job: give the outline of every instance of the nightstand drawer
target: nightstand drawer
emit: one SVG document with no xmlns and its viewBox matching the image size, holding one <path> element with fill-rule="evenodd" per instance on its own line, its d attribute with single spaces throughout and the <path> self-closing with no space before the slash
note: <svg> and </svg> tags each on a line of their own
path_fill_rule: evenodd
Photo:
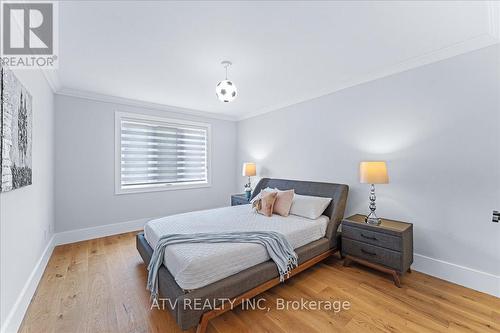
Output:
<svg viewBox="0 0 500 333">
<path fill-rule="evenodd" d="M 380 264 L 394 269 L 400 271 L 402 270 L 402 253 L 394 251 L 384 248 L 360 242 L 347 238 L 343 238 L 342 243 L 342 255 L 351 255 L 371 262 Z"/>
<path fill-rule="evenodd" d="M 231 199 L 231 206 L 233 206 L 249 204 L 249 203 L 245 198 L 233 197 Z"/>
<path fill-rule="evenodd" d="M 345 237 L 365 243 L 374 245 L 382 247 L 393 250 L 399 251 L 402 247 L 402 238 L 400 237 L 390 235 L 383 233 L 367 230 L 346 225 L 342 225 L 342 233 Z"/>
</svg>

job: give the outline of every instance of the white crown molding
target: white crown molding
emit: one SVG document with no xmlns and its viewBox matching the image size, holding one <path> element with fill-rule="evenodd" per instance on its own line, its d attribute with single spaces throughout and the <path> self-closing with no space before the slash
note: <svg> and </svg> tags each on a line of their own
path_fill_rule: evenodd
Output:
<svg viewBox="0 0 500 333">
<path fill-rule="evenodd" d="M 230 121 L 237 121 L 237 117 L 228 115 L 195 110 L 166 105 L 121 97 L 101 94 L 97 93 L 79 90 L 63 88 L 56 92 L 57 95 L 68 96 L 108 103 L 150 109 L 175 113 L 200 117 Z"/>
<path fill-rule="evenodd" d="M 53 93 L 57 93 L 61 88 L 61 84 L 59 78 L 58 73 L 56 69 L 41 69 L 42 73 L 53 92 Z"/>
<path fill-rule="evenodd" d="M 10 311 L 7 316 L 0 329 L 1 333 L 17 332 L 21 324 L 33 296 L 36 290 L 47 265 L 52 254 L 55 244 L 55 235 L 53 235 L 49 241 L 42 254 L 31 273 Z"/>
<path fill-rule="evenodd" d="M 401 62 L 385 68 L 363 75 L 357 77 L 338 85 L 332 89 L 321 91 L 314 95 L 305 99 L 300 99 L 287 103 L 272 105 L 262 109 L 236 116 L 189 109 L 144 101 L 73 89 L 61 88 L 56 71 L 43 71 L 47 80 L 56 94 L 66 96 L 75 97 L 103 102 L 151 109 L 214 119 L 233 121 L 240 121 L 278 110 L 283 108 L 313 100 L 317 98 L 323 97 L 345 89 L 423 66 L 454 57 L 500 43 L 500 2 L 489 1 L 488 6 L 488 32 L 469 39 L 430 52 L 419 56 L 413 57 Z"/>
<path fill-rule="evenodd" d="M 485 47 L 500 43 L 500 1 L 487 1 L 486 6 L 488 18 L 488 32 L 458 43 L 441 48 L 419 56 L 413 57 L 404 61 L 382 69 L 357 77 L 338 85 L 332 89 L 321 91 L 316 94 L 305 99 L 300 99 L 287 103 L 272 105 L 259 110 L 250 112 L 237 116 L 222 114 L 199 110 L 195 110 L 127 98 L 74 89 L 64 88 L 61 84 L 58 75 L 57 70 L 42 70 L 43 74 L 55 94 L 111 103 L 152 109 L 215 119 L 234 121 L 240 121 L 287 107 L 305 102 L 334 93 L 338 91 L 358 85 L 419 67 L 480 49 Z"/>
<path fill-rule="evenodd" d="M 339 85 L 332 90 L 323 91 L 309 98 L 293 101 L 289 103 L 270 106 L 257 111 L 245 114 L 237 118 L 238 121 L 248 119 L 290 106 L 306 102 L 335 93 L 341 90 L 379 79 L 413 69 L 450 58 L 496 44 L 500 43 L 500 39 L 490 34 L 494 20 L 490 16 L 490 28 L 488 32 L 458 43 L 453 44 L 425 54 L 411 58 L 388 67 L 360 76 L 354 78 Z M 498 10 L 498 6 L 494 7 Z"/>
</svg>

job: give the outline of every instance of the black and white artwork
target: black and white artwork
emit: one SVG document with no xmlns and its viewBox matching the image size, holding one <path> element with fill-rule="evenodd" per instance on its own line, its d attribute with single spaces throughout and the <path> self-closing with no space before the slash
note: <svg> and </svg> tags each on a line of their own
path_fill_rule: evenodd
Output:
<svg viewBox="0 0 500 333">
<path fill-rule="evenodd" d="M 5 192 L 32 184 L 32 129 L 33 125 L 32 108 L 32 98 L 29 93 L 16 77 L 12 71 L 0 67 L 1 81 L 0 142 L 0 150 L 1 154 L 0 163 L 0 172 L 1 178 L 0 191 Z"/>
</svg>

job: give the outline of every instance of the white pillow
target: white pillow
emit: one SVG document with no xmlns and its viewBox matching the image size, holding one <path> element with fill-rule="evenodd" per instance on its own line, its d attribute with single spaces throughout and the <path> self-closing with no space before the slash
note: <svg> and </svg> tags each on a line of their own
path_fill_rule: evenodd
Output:
<svg viewBox="0 0 500 333">
<path fill-rule="evenodd" d="M 295 194 L 292 205 L 290 210 L 290 214 L 296 215 L 311 219 L 316 219 L 320 217 L 323 213 L 330 203 L 332 199 L 323 197 L 309 196 Z"/>
</svg>

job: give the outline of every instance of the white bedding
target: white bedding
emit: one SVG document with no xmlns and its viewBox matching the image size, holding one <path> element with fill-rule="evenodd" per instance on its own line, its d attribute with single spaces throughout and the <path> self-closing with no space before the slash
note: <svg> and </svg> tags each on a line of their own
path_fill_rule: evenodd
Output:
<svg viewBox="0 0 500 333">
<path fill-rule="evenodd" d="M 181 234 L 207 232 L 258 231 L 277 231 L 285 236 L 294 249 L 324 237 L 329 219 L 326 215 L 313 220 L 293 215 L 286 217 L 275 215 L 268 217 L 253 212 L 250 205 L 235 206 L 180 214 L 157 219 L 148 222 L 144 229 L 145 238 L 153 250 L 162 235 L 177 233 Z M 221 243 L 219 244 L 178 244 L 167 247 L 165 251 L 164 263 L 181 288 L 187 290 L 196 289 L 207 285 L 270 259 L 264 247 L 258 244 L 240 243 Z"/>
</svg>

